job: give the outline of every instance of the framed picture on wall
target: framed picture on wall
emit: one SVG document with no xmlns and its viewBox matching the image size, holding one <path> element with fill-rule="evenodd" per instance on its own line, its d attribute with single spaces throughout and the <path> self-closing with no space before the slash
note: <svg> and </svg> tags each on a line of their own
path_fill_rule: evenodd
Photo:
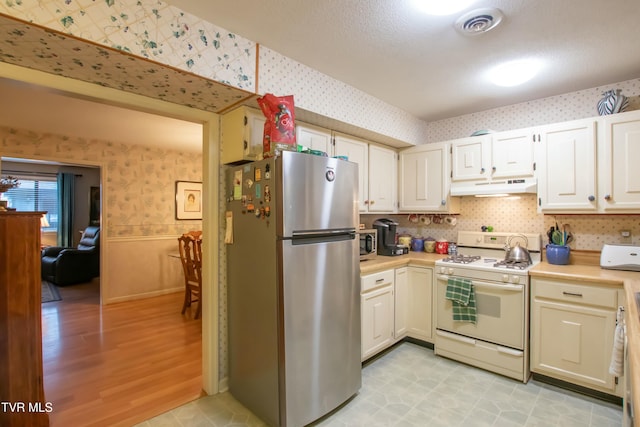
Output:
<svg viewBox="0 0 640 427">
<path fill-rule="evenodd" d="M 176 211 L 176 220 L 202 220 L 202 182 L 182 181 L 176 181 L 175 193 Z"/>
<path fill-rule="evenodd" d="M 89 224 L 95 226 L 99 226 L 100 224 L 101 206 L 100 187 L 90 187 L 90 213 Z"/>
</svg>

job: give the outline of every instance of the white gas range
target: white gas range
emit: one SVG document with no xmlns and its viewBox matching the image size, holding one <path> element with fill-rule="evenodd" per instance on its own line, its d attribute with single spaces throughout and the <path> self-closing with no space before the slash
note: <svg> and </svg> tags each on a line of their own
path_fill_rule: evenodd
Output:
<svg viewBox="0 0 640 427">
<path fill-rule="evenodd" d="M 528 350 L 529 302 L 529 282 L 528 269 L 540 262 L 542 241 L 540 234 L 481 232 L 468 232 L 462 231 L 458 233 L 457 254 L 436 262 L 436 326 L 435 349 L 436 354 L 464 362 L 526 382 L 530 376 Z M 454 320 L 453 302 L 446 298 L 447 287 L 453 283 L 450 279 L 463 280 L 470 285 L 474 293 L 476 323 Z M 530 252 L 531 262 L 517 263 L 505 262 L 505 248 L 507 244 L 513 247 L 516 243 Z"/>
</svg>

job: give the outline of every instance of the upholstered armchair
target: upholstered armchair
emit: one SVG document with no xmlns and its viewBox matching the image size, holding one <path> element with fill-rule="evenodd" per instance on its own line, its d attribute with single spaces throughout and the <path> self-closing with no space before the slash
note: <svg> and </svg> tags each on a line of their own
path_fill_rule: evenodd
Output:
<svg viewBox="0 0 640 427">
<path fill-rule="evenodd" d="M 57 285 L 68 285 L 86 282 L 100 275 L 99 245 L 100 235 L 100 227 L 88 226 L 84 231 L 81 239 L 77 248 L 49 247 L 43 249 L 41 266 L 42 278 Z"/>
</svg>

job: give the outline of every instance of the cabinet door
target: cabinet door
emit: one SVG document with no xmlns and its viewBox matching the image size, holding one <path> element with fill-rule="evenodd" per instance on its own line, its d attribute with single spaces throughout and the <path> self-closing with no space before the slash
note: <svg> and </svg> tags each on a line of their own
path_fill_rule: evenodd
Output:
<svg viewBox="0 0 640 427">
<path fill-rule="evenodd" d="M 362 361 L 392 344 L 393 343 L 394 313 L 393 285 L 390 285 L 362 294 L 361 298 L 362 308 Z"/>
<path fill-rule="evenodd" d="M 395 272 L 394 319 L 394 336 L 395 340 L 399 340 L 407 334 L 408 324 L 408 308 L 410 303 L 409 299 L 408 276 L 408 268 L 406 267 L 395 269 Z"/>
<path fill-rule="evenodd" d="M 266 120 L 264 116 L 259 110 L 247 109 L 246 112 L 245 133 L 244 154 L 245 159 L 250 160 L 258 160 L 262 158 L 264 150 L 263 145 L 264 125 Z"/>
<path fill-rule="evenodd" d="M 467 138 L 456 140 L 451 142 L 452 150 L 452 181 L 479 180 L 485 180 L 489 178 L 490 174 L 487 170 L 489 161 L 490 141 L 490 135 L 483 135 L 485 136 Z"/>
<path fill-rule="evenodd" d="M 374 145 L 369 145 L 369 195 L 368 212 L 393 212 L 396 210 L 397 168 L 397 155 L 395 151 Z"/>
<path fill-rule="evenodd" d="M 265 118 L 260 111 L 245 107 L 240 107 L 221 116 L 221 130 L 220 128 L 222 151 L 222 162 L 225 164 L 260 160 L 263 155 L 263 135 Z"/>
<path fill-rule="evenodd" d="M 368 166 L 369 162 L 368 151 L 368 145 L 367 143 L 351 139 L 341 135 L 335 135 L 335 147 L 334 155 L 339 156 L 346 156 L 350 162 L 358 163 L 359 169 L 358 173 L 359 181 L 358 189 L 359 197 L 359 212 L 368 212 L 368 203 L 369 199 L 368 188 Z"/>
<path fill-rule="evenodd" d="M 408 313 L 408 327 L 407 334 L 411 337 L 422 340 L 432 342 L 432 332 L 433 322 L 432 318 L 433 308 L 433 270 L 430 268 L 414 267 L 407 267 L 407 273 L 408 295 L 406 308 Z"/>
<path fill-rule="evenodd" d="M 449 189 L 447 173 L 448 145 L 444 144 L 429 144 L 425 146 L 413 148 L 400 152 L 400 183 L 399 188 L 400 194 L 399 207 L 401 211 L 414 212 L 426 211 L 433 212 L 448 210 L 448 193 Z"/>
<path fill-rule="evenodd" d="M 604 143 L 603 168 L 599 169 L 599 173 L 604 183 L 600 200 L 604 210 L 609 211 L 621 210 L 640 209 L 640 168 L 638 164 L 640 157 L 640 112 L 633 112 L 610 116 L 603 118 L 604 134 Z"/>
<path fill-rule="evenodd" d="M 539 211 L 544 212 L 549 211 L 576 212 L 597 210 L 596 197 L 595 140 L 595 119 L 588 119 L 553 125 L 542 128 L 541 133 L 541 142 L 535 144 L 538 184 L 538 201 Z"/>
<path fill-rule="evenodd" d="M 501 132 L 496 134 L 492 134 L 491 151 L 492 160 L 491 165 L 493 178 L 528 177 L 534 176 L 533 129 L 529 128 L 515 131 Z"/>
<path fill-rule="evenodd" d="M 331 145 L 332 137 L 331 132 L 328 130 L 305 124 L 298 124 L 296 127 L 296 136 L 297 144 L 315 150 L 321 151 L 328 154 L 330 157 L 332 154 L 332 143 Z"/>
<path fill-rule="evenodd" d="M 535 300 L 533 306 L 531 331 L 532 341 L 532 371 L 548 375 L 584 386 L 614 391 L 616 387 L 614 377 L 608 371 L 612 349 L 615 326 L 615 311 L 545 300 Z"/>
</svg>

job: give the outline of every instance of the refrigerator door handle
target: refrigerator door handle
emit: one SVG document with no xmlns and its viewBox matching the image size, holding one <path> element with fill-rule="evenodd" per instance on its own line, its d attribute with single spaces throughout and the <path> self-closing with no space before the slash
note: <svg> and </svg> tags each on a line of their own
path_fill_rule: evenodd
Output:
<svg viewBox="0 0 640 427">
<path fill-rule="evenodd" d="M 297 245 L 327 242 L 331 242 L 356 239 L 357 233 L 355 229 L 342 229 L 338 230 L 307 231 L 298 232 L 294 232 L 290 239 L 293 245 Z"/>
</svg>

